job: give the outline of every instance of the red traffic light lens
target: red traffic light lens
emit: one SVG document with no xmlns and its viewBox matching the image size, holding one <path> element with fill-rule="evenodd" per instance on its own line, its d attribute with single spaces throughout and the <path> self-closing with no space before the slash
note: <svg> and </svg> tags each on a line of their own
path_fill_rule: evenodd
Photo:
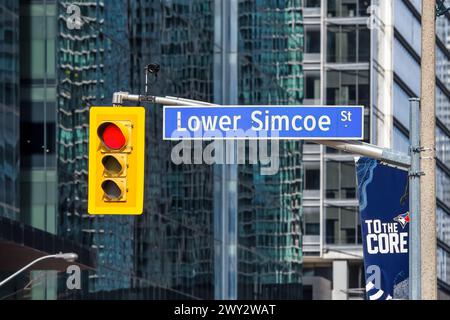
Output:
<svg viewBox="0 0 450 320">
<path fill-rule="evenodd" d="M 103 142 L 108 148 L 118 150 L 116 149 L 120 149 L 126 144 L 126 140 L 125 136 L 121 130 L 118 126 L 112 123 L 108 123 L 102 128 L 100 136 Z"/>
</svg>

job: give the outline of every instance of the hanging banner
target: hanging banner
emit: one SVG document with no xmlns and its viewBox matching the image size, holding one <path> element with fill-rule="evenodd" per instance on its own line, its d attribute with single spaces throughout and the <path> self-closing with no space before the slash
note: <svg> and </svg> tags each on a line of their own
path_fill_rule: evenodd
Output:
<svg viewBox="0 0 450 320">
<path fill-rule="evenodd" d="M 362 235 L 367 299 L 374 300 L 408 299 L 409 255 L 409 223 L 410 219 L 409 210 L 408 179 L 407 171 L 384 165 L 373 159 L 361 157 L 356 164 Z"/>
</svg>

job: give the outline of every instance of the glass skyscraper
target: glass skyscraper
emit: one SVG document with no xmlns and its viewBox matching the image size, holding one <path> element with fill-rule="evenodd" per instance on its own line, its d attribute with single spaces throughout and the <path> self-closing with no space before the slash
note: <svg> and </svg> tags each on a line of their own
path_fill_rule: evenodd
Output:
<svg viewBox="0 0 450 320">
<path fill-rule="evenodd" d="M 262 175 L 260 165 L 245 165 L 239 167 L 238 182 L 239 187 L 238 214 L 239 225 L 238 270 L 238 298 L 247 299 L 277 297 L 272 291 L 279 289 L 278 297 L 301 298 L 302 250 L 301 213 L 303 168 L 301 159 L 302 143 L 297 141 L 279 141 L 279 172 L 274 175 Z M 303 21 L 301 1 L 282 1 L 262 0 L 260 1 L 239 1 L 238 14 L 238 39 L 239 44 L 238 59 L 238 104 L 250 105 L 265 104 L 277 105 L 302 104 L 304 94 L 302 61 L 303 57 Z M 261 291 L 254 291 L 255 286 Z"/>
<path fill-rule="evenodd" d="M 56 72 L 55 65 L 56 1 L 2 1 L 0 5 L 0 39 L 1 127 L 0 144 L 1 148 L 0 181 L 0 246 L 3 255 L 9 257 L 0 263 L 0 271 L 3 277 L 21 268 L 23 264 L 41 256 L 56 252 L 74 250 L 79 253 L 79 265 L 83 268 L 92 264 L 94 257 L 86 248 L 57 235 L 56 206 L 55 133 L 56 103 Z M 33 270 L 26 274 L 22 274 L 1 288 L 1 299 L 23 298 L 28 299 L 55 299 L 57 295 L 57 267 L 52 261 L 41 265 L 39 270 Z"/>
<path fill-rule="evenodd" d="M 19 117 L 20 113 L 19 90 L 20 79 L 19 60 L 19 6 L 17 1 L 9 0 L 0 3 L 0 109 L 0 207 L 0 216 L 4 216 L 12 219 L 17 219 L 20 207 L 19 180 L 19 156 L 20 146 L 19 142 L 20 130 Z"/>
<path fill-rule="evenodd" d="M 160 106 L 152 106 L 148 109 L 152 136 L 147 137 L 148 153 L 146 176 L 146 213 L 137 220 L 137 235 L 139 250 L 137 268 L 142 289 L 153 297 L 214 298 L 218 286 L 223 284 L 216 282 L 217 265 L 214 261 L 214 244 L 221 246 L 222 239 L 214 232 L 214 226 L 221 223 L 213 216 L 215 201 L 214 184 L 216 180 L 213 166 L 202 164 L 188 164 L 176 165 L 170 162 L 170 151 L 177 143 L 163 143 L 160 136 L 162 117 Z M 280 173 L 274 176 L 261 176 L 259 166 L 239 166 L 237 214 L 238 218 L 237 249 L 237 297 L 250 299 L 263 298 L 301 297 L 301 186 L 302 172 L 300 143 L 282 143 Z M 146 63 L 155 62 L 162 64 L 157 80 L 150 76 L 151 93 L 176 96 L 212 102 L 216 100 L 213 87 L 226 85 L 216 82 L 214 53 L 224 48 L 217 44 L 214 13 L 221 1 L 196 1 L 174 0 L 160 3 L 137 1 L 130 6 L 132 59 L 136 64 L 133 68 L 133 92 L 143 92 L 143 69 Z M 303 97 L 301 61 L 303 36 L 299 1 L 256 1 L 239 3 L 237 36 L 239 45 L 239 81 L 235 83 L 240 103 L 262 103 L 285 104 L 299 103 Z M 149 286 L 145 279 L 152 279 Z M 280 14 L 274 5 L 282 9 Z"/>
<path fill-rule="evenodd" d="M 152 94 L 176 96 L 217 103 L 216 88 L 234 87 L 237 104 L 300 104 L 303 98 L 303 74 L 302 70 L 303 30 L 300 0 L 239 1 L 237 12 L 223 13 L 238 21 L 234 34 L 238 51 L 238 78 L 229 84 L 217 77 L 217 38 L 227 39 L 225 30 L 217 29 L 217 15 L 223 2 L 218 0 L 114 1 L 24 1 L 16 2 L 2 9 L 2 63 L 1 68 L 3 132 L 8 135 L 0 139 L 1 147 L 16 152 L 4 152 L 0 173 L 1 192 L 20 188 L 20 192 L 0 193 L 0 201 L 6 216 L 12 218 L 19 215 L 24 224 L 51 235 L 48 241 L 50 251 L 57 247 L 56 242 L 79 244 L 80 260 L 92 269 L 82 272 L 82 290 L 68 290 L 65 286 L 65 273 L 33 271 L 16 284 L 17 289 L 29 277 L 37 282 L 44 276 L 45 284 L 36 285 L 28 295 L 19 290 L 15 297 L 57 299 L 86 298 L 213 299 L 223 283 L 218 280 L 217 248 L 224 244 L 216 232 L 221 223 L 216 216 L 219 209 L 216 166 L 204 164 L 175 164 L 171 159 L 172 152 L 179 144 L 162 140 L 162 108 L 158 105 L 146 105 L 145 213 L 139 217 L 116 216 L 91 216 L 87 214 L 88 136 L 89 107 L 97 105 L 110 105 L 113 92 L 122 90 L 142 94 L 144 90 L 144 66 L 154 61 L 162 66 L 157 78 L 150 76 L 149 87 Z M 301 142 L 280 142 L 280 171 L 274 176 L 262 175 L 260 165 L 237 165 L 236 206 L 234 212 L 236 232 L 226 237 L 235 237 L 235 269 L 229 269 L 236 282 L 234 295 L 240 298 L 302 298 L 301 206 L 302 198 L 302 181 Z M 20 167 L 19 162 L 19 127 L 20 131 Z M 228 259 L 227 252 L 221 252 L 223 258 Z"/>
<path fill-rule="evenodd" d="M 158 105 L 150 105 L 146 107 L 148 126 L 146 140 L 147 155 L 145 169 L 145 213 L 136 219 L 136 253 L 137 289 L 147 298 L 160 299 L 181 298 L 190 299 L 195 298 L 210 299 L 214 297 L 214 268 L 213 263 L 214 243 L 212 213 L 213 207 L 213 166 L 188 164 L 176 165 L 171 161 L 171 148 L 178 144 L 162 141 L 162 107 Z M 169 95 L 208 101 L 213 99 L 212 87 L 213 13 L 212 1 L 134 1 L 130 2 L 129 13 L 130 37 L 132 68 L 132 88 L 134 93 L 144 93 L 144 67 L 149 63 L 157 63 L 162 66 L 157 78 L 149 75 L 149 89 L 152 94 Z"/>
<path fill-rule="evenodd" d="M 57 128 L 56 132 L 57 138 L 58 211 L 59 233 L 64 235 L 97 251 L 98 255 L 97 268 L 89 274 L 89 292 L 108 291 L 131 288 L 132 282 L 134 259 L 134 221 L 132 217 L 120 216 L 92 216 L 87 214 L 88 135 L 89 107 L 97 105 L 110 105 L 113 91 L 130 88 L 129 61 L 129 49 L 127 33 L 127 1 L 98 1 L 94 3 L 87 1 L 75 2 L 81 13 L 81 25 L 79 29 L 73 27 L 67 10 L 69 3 L 60 1 L 58 5 L 58 14 L 67 18 L 58 20 L 57 55 Z"/>
</svg>

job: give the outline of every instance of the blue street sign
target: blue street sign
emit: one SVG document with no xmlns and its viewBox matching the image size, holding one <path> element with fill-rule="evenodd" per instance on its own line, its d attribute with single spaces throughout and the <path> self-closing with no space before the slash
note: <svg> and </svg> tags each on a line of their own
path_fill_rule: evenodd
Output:
<svg viewBox="0 0 450 320">
<path fill-rule="evenodd" d="M 303 139 L 318 140 L 322 139 L 333 140 L 362 140 L 364 131 L 364 106 L 222 106 L 218 107 L 200 106 L 164 106 L 163 140 L 170 140 L 255 139 Z"/>
</svg>

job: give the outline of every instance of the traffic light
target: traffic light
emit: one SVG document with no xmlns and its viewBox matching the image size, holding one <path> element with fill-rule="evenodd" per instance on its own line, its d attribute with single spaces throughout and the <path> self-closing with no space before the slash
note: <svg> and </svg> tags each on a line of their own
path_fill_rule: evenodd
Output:
<svg viewBox="0 0 450 320">
<path fill-rule="evenodd" d="M 88 214 L 142 214 L 143 208 L 144 180 L 145 129 L 145 109 L 141 107 L 90 107 L 89 145 L 88 196 Z"/>
</svg>

